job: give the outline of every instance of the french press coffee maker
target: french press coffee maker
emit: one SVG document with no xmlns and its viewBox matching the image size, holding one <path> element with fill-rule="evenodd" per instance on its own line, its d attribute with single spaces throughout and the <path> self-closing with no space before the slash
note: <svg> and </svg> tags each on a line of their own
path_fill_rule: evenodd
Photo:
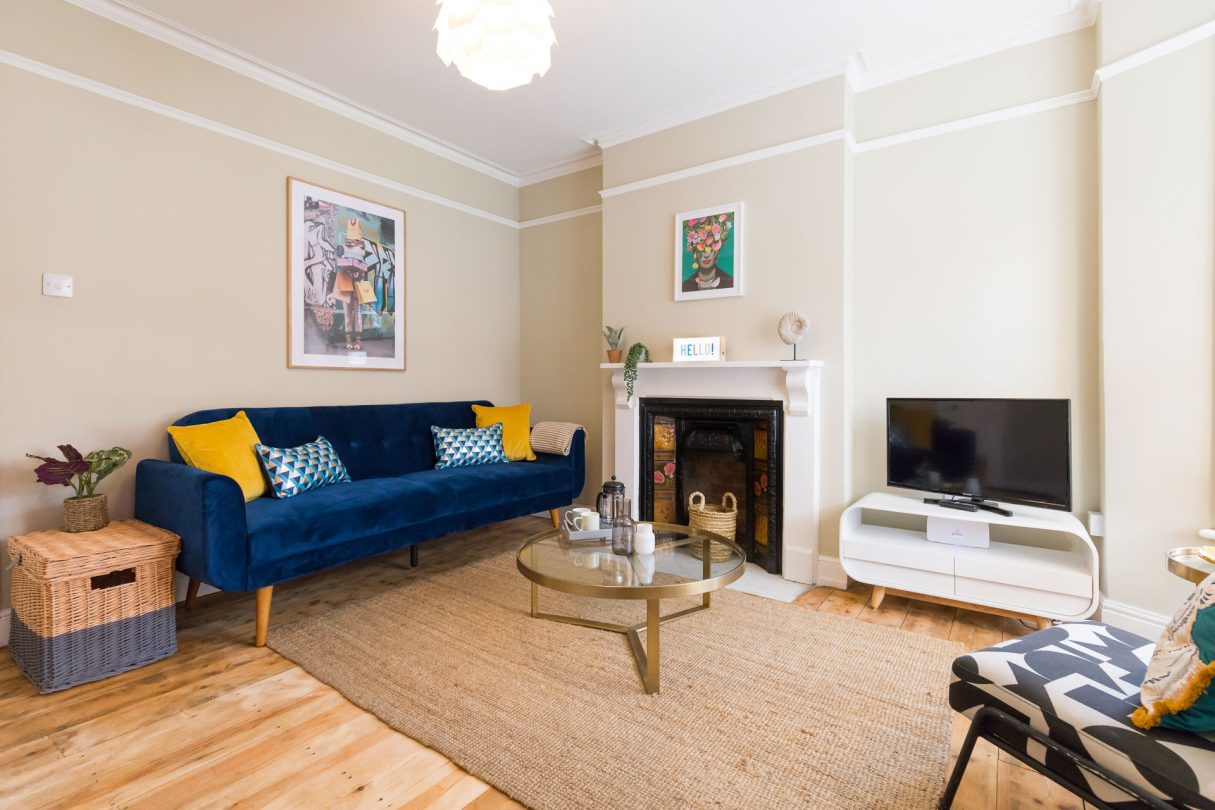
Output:
<svg viewBox="0 0 1215 810">
<path fill-rule="evenodd" d="M 601 492 L 596 495 L 596 508 L 600 516 L 600 526 L 605 529 L 611 527 L 618 517 L 623 517 L 626 509 L 625 485 L 613 475 L 611 479 L 603 484 Z"/>
</svg>

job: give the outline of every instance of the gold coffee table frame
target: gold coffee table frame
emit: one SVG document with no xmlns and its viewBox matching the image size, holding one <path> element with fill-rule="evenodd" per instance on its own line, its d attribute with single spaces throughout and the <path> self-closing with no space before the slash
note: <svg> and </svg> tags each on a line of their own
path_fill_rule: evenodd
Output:
<svg viewBox="0 0 1215 810">
<path fill-rule="evenodd" d="M 536 571 L 523 560 L 533 545 L 543 541 L 559 538 L 560 529 L 549 529 L 530 538 L 524 543 L 516 557 L 517 568 L 530 582 L 530 613 L 531 617 L 624 634 L 627 638 L 647 694 L 657 694 L 660 690 L 660 625 L 708 609 L 711 604 L 711 592 L 725 587 L 739 578 L 745 570 L 745 552 L 736 544 L 722 536 L 678 525 L 653 523 L 655 533 L 672 532 L 684 535 L 677 543 L 687 546 L 689 538 L 700 538 L 703 545 L 703 578 L 692 582 L 645 585 L 615 585 L 573 581 Z M 647 604 L 647 621 L 636 625 L 624 625 L 538 611 L 539 586 L 573 595 L 608 599 L 645 600 Z M 735 568 L 712 577 L 709 542 L 730 546 L 739 561 Z M 702 595 L 702 604 L 666 615 L 660 613 L 660 600 Z M 657 546 L 656 552 L 675 544 L 668 541 Z M 646 644 L 642 644 L 639 634 L 643 629 L 647 632 Z M 586 551 L 599 550 L 588 545 Z M 610 555 L 610 546 L 603 549 Z"/>
</svg>

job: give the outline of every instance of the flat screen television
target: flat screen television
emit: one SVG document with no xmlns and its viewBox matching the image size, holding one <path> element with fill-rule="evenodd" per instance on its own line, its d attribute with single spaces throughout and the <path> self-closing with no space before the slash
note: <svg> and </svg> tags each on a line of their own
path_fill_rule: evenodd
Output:
<svg viewBox="0 0 1215 810">
<path fill-rule="evenodd" d="M 1063 510 L 1071 510 L 1070 451 L 1070 401 L 1065 399 L 914 399 L 892 398 L 887 400 L 887 485 L 975 500 L 985 499 Z"/>
</svg>

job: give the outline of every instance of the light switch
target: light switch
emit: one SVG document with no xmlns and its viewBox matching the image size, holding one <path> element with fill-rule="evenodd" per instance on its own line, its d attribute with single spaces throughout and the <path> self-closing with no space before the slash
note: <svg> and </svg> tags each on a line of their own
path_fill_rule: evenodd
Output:
<svg viewBox="0 0 1215 810">
<path fill-rule="evenodd" d="M 73 297 L 73 277 L 68 275 L 44 273 L 42 277 L 43 281 L 43 294 L 48 296 L 69 297 Z"/>
</svg>

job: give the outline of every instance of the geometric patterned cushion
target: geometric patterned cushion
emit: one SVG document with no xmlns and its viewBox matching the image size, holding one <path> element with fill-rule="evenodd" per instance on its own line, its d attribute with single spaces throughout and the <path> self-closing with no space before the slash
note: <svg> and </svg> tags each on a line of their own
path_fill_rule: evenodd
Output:
<svg viewBox="0 0 1215 810">
<path fill-rule="evenodd" d="M 1127 631 L 1090 621 L 1056 626 L 955 659 L 949 700 L 953 709 L 970 717 L 984 704 L 998 708 L 1157 795 L 1188 807 L 1215 807 L 1215 764 L 1215 742 L 1188 732 L 1156 727 L 1144 732 L 1129 720 L 1140 701 L 1139 691 L 1154 644 Z M 1009 740 L 1002 732 L 1001 739 L 1076 783 L 1086 784 L 1094 794 L 1116 807 L 1138 807 L 1130 797 L 1024 736 Z"/>
<path fill-rule="evenodd" d="M 436 460 L 435 469 L 453 467 L 500 463 L 508 463 L 503 446 L 503 427 L 500 422 L 484 428 L 443 428 L 435 426 L 431 427 L 435 450 Z"/>
<path fill-rule="evenodd" d="M 281 449 L 259 444 L 255 445 L 255 449 L 269 480 L 271 490 L 276 498 L 285 499 L 309 490 L 329 484 L 352 481 L 331 442 L 319 436 L 315 441 L 293 448 Z"/>
</svg>

